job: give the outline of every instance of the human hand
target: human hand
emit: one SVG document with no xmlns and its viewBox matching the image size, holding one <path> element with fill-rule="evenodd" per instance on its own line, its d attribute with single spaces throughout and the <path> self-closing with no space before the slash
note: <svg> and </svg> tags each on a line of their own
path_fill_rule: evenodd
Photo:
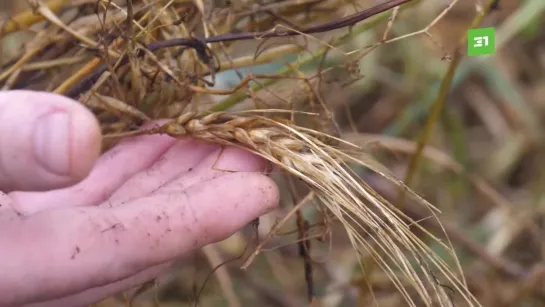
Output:
<svg viewBox="0 0 545 307">
<path fill-rule="evenodd" d="M 151 279 L 164 271 L 175 258 L 203 246 L 226 238 L 257 217 L 269 211 L 278 204 L 278 191 L 274 182 L 263 174 L 267 164 L 261 158 L 236 148 L 226 148 L 195 140 L 176 140 L 165 135 L 142 136 L 122 141 L 118 146 L 99 157 L 101 137 L 98 124 L 92 114 L 82 106 L 66 98 L 52 94 L 22 91 L 0 92 L 0 191 L 0 226 L 0 306 L 85 306 Z"/>
</svg>

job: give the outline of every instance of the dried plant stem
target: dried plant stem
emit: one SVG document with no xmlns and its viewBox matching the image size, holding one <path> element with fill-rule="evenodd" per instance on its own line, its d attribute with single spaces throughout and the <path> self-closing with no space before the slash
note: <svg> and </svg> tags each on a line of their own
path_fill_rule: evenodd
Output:
<svg viewBox="0 0 545 307">
<path fill-rule="evenodd" d="M 212 268 L 216 268 L 214 272 L 226 299 L 229 307 L 242 307 L 240 300 L 236 294 L 233 289 L 233 284 L 231 276 L 230 276 L 227 268 L 222 265 L 224 261 L 214 245 L 209 245 L 202 248 L 202 250 Z"/>
<path fill-rule="evenodd" d="M 8 69 L 2 73 L 0 75 L 0 82 L 10 77 L 10 75 L 18 71 L 19 70 L 29 61 L 37 54 L 43 49 L 39 47 L 38 48 L 34 48 L 28 51 L 20 58 L 18 60 L 15 64 Z"/>
<path fill-rule="evenodd" d="M 295 207 L 290 210 L 289 213 L 284 216 L 280 221 L 275 224 L 269 232 L 265 239 L 261 241 L 257 248 L 255 250 L 247 259 L 244 263 L 241 268 L 245 270 L 249 267 L 256 257 L 270 240 L 274 234 L 278 232 L 293 215 L 305 205 L 315 197 L 314 193 L 310 192 L 301 200 L 297 203 Z"/>
<path fill-rule="evenodd" d="M 69 57 L 50 60 L 38 61 L 31 63 L 27 64 L 22 67 L 22 71 L 33 71 L 46 69 L 57 68 L 63 66 L 69 65 L 73 65 L 81 62 L 88 58 L 87 56 L 72 56 L 74 57 Z"/>
<path fill-rule="evenodd" d="M 0 22 L 0 39 L 7 34 L 23 29 L 27 28 L 38 22 L 39 22 L 45 19 L 42 15 L 38 14 L 31 10 L 28 10 L 17 15 L 5 22 Z M 60 10 L 70 0 L 49 0 L 45 4 L 50 10 L 54 12 Z"/>
<path fill-rule="evenodd" d="M 3 91 L 8 90 L 13 87 L 13 86 L 17 80 L 20 75 L 22 71 L 22 69 L 17 69 L 8 77 L 3 87 L 2 88 Z"/>
<path fill-rule="evenodd" d="M 81 42 L 91 47 L 97 47 L 98 43 L 91 39 L 74 30 L 68 26 L 61 20 L 57 17 L 53 11 L 52 11 L 46 6 L 40 3 L 36 10 L 39 13 L 46 19 L 57 26 L 65 31 L 70 34 Z M 119 56 L 116 54 L 112 54 L 112 56 Z"/>
<path fill-rule="evenodd" d="M 60 94 L 64 93 L 80 80 L 93 71 L 93 69 L 101 63 L 101 59 L 97 57 L 95 57 L 90 61 L 83 67 L 57 87 L 54 91 L 54 93 Z"/>
</svg>

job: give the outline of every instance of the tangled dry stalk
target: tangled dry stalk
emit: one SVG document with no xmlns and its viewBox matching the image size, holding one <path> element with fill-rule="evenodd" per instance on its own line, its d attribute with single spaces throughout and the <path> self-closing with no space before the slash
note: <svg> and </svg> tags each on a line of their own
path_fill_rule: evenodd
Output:
<svg viewBox="0 0 545 307">
<path fill-rule="evenodd" d="M 268 8 L 269 17 L 253 21 L 246 26 L 264 30 L 244 33 L 211 34 L 226 32 L 244 18 L 259 12 L 254 9 L 235 13 L 215 11 L 217 19 L 211 20 L 203 1 L 131 1 L 81 0 L 71 4 L 71 8 L 83 7 L 88 11 L 93 4 L 95 11 L 77 19 L 78 13 L 59 18 L 54 12 L 69 4 L 65 1 L 40 2 L 32 0 L 33 10 L 49 22 L 25 46 L 25 51 L 4 64 L 0 77 L 4 88 L 39 88 L 75 97 L 95 112 L 102 124 L 106 142 L 112 142 L 120 138 L 142 134 L 165 133 L 175 137 L 191 137 L 227 145 L 240 146 L 261 156 L 307 184 L 317 202 L 325 207 L 344 227 L 354 248 L 360 257 L 372 257 L 411 306 L 452 306 L 451 291 L 455 291 L 471 306 L 481 306 L 469 290 L 460 269 L 451 267 L 447 262 L 456 261 L 456 255 L 450 243 L 444 243 L 372 189 L 353 169 L 353 165 L 360 165 L 375 172 L 403 190 L 427 210 L 433 219 L 439 211 L 393 176 L 389 170 L 360 148 L 317 128 L 306 128 L 315 118 L 332 122 L 327 105 L 316 92 L 317 82 L 313 82 L 297 69 L 299 62 L 291 65 L 284 73 L 273 75 L 249 75 L 231 90 L 212 89 L 205 76 L 213 76 L 223 69 L 254 64 L 266 51 L 254 55 L 252 61 L 233 61 L 226 50 L 232 40 L 252 39 L 258 42 L 257 50 L 267 37 L 283 38 L 300 35 L 304 41 L 290 40 L 292 48 L 284 48 L 282 52 L 310 49 L 309 45 L 317 42 L 323 48 L 302 61 L 314 60 L 335 49 L 347 36 L 327 38 L 308 35 L 354 25 L 360 19 L 395 7 L 381 41 L 362 51 L 343 52 L 343 56 L 353 56 L 352 61 L 357 61 L 382 44 L 424 33 L 430 39 L 429 29 L 459 1 L 454 1 L 423 30 L 397 38 L 388 38 L 389 32 L 400 11 L 400 5 L 411 0 L 387 1 L 365 14 L 360 12 L 338 20 L 300 28 L 288 25 L 270 27 L 271 21 L 286 19 Z M 300 80 L 303 84 L 305 98 L 320 115 L 291 111 L 298 101 L 291 101 L 282 110 L 264 109 L 240 112 L 218 112 L 241 101 L 240 90 L 245 90 L 255 102 L 259 89 L 268 88 L 273 82 L 249 88 L 248 83 L 265 78 L 271 80 Z M 196 102 L 207 95 L 230 95 L 222 104 L 207 106 L 215 112 L 195 112 L 206 107 Z M 16 25 L 29 26 L 38 20 L 34 14 L 32 18 L 21 15 L 4 25 L 4 34 L 15 31 Z M 304 15 L 306 3 L 287 1 L 282 6 L 284 15 Z M 158 118 L 172 118 L 167 122 L 151 129 L 135 129 L 140 123 Z M 432 240 L 449 252 L 450 260 L 443 259 L 427 246 Z M 332 1 L 311 1 L 330 9 Z M 296 124 L 295 115 L 306 117 L 305 124 Z M 269 62 L 279 58 L 280 54 L 268 54 Z M 205 38 L 193 39 L 193 32 L 198 32 Z M 29 63 L 40 55 L 44 60 Z M 352 29 L 363 32 L 366 27 Z M 75 63 L 83 64 L 73 69 Z M 383 14 L 382 20 L 391 15 Z M 316 13 L 316 19 L 324 18 Z"/>
</svg>

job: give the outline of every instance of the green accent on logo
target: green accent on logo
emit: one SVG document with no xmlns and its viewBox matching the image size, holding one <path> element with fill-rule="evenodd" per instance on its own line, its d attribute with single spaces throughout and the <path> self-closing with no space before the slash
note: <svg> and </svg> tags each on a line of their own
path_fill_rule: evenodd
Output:
<svg viewBox="0 0 545 307">
<path fill-rule="evenodd" d="M 472 29 L 468 30 L 468 56 L 477 56 L 495 54 L 495 28 L 490 27 L 488 28 L 484 28 Z"/>
</svg>

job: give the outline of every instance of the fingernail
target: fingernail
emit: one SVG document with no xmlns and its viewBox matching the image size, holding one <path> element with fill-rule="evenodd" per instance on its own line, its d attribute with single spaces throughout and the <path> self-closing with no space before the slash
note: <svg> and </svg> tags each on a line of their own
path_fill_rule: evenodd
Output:
<svg viewBox="0 0 545 307">
<path fill-rule="evenodd" d="M 34 152 L 37 160 L 43 168 L 50 172 L 60 175 L 67 175 L 69 172 L 70 130 L 70 116 L 65 112 L 56 112 L 47 115 L 39 119 L 34 128 Z"/>
</svg>

